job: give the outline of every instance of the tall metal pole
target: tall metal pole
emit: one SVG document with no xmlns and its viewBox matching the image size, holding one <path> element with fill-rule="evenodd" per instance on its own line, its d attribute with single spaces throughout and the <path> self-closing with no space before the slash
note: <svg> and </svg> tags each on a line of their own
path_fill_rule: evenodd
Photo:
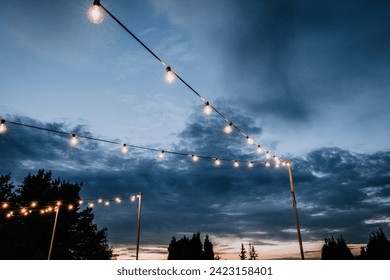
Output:
<svg viewBox="0 0 390 280">
<path fill-rule="evenodd" d="M 58 205 L 56 208 L 56 213 L 53 229 L 51 240 L 49 251 L 48 258 L 49 261 L 51 259 L 51 255 L 52 251 L 54 238 L 57 224 L 58 216 L 58 215 L 60 208 Z"/>
<path fill-rule="evenodd" d="M 300 228 L 299 220 L 298 216 L 297 205 L 295 197 L 294 185 L 293 180 L 292 174 L 292 170 L 290 162 L 289 161 L 287 165 L 288 169 L 290 183 L 290 187 L 292 198 L 294 211 L 297 229 L 299 243 L 300 249 L 301 259 L 304 260 L 304 253 L 303 249 L 301 233 Z"/>
<path fill-rule="evenodd" d="M 142 192 L 139 192 L 137 196 L 139 202 L 138 207 L 138 215 L 137 232 L 137 239 L 136 256 L 136 260 L 138 260 L 139 252 L 140 233 L 140 231 L 141 215 L 142 197 Z"/>
</svg>

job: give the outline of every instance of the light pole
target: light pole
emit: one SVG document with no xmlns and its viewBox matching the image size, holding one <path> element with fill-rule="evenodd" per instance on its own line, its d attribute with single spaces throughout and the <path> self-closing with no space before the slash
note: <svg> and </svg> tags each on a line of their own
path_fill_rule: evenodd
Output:
<svg viewBox="0 0 390 280">
<path fill-rule="evenodd" d="M 297 229 L 299 243 L 300 249 L 301 259 L 304 260 L 304 253 L 303 249 L 302 240 L 299 222 L 297 207 L 297 203 L 296 203 L 294 186 L 292 174 L 292 170 L 290 162 L 288 160 L 287 164 L 288 172 L 289 173 L 290 187 L 292 197 L 294 212 Z"/>
<path fill-rule="evenodd" d="M 133 195 L 131 198 L 132 201 L 135 201 L 135 199 L 138 199 L 138 213 L 137 230 L 137 237 L 136 254 L 136 260 L 138 260 L 139 254 L 139 250 L 140 232 L 141 216 L 142 198 L 142 192 L 140 192 L 136 195 Z"/>
<path fill-rule="evenodd" d="M 56 213 L 55 218 L 53 229 L 50 245 L 48 257 L 48 261 L 49 260 L 51 259 L 51 255 L 53 246 L 53 243 L 55 235 L 56 228 L 57 224 L 58 216 L 60 208 L 60 206 L 58 202 L 57 205 L 55 208 Z"/>
</svg>

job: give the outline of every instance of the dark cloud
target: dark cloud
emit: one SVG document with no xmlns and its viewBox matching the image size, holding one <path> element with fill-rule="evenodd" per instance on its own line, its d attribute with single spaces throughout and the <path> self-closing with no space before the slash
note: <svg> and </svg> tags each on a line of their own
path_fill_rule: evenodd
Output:
<svg viewBox="0 0 390 280">
<path fill-rule="evenodd" d="M 200 232 L 220 236 L 244 238 L 260 243 L 264 240 L 294 241 L 296 237 L 287 170 L 261 167 L 234 169 L 230 163 L 225 163 L 219 168 L 214 167 L 212 162 L 204 159 L 194 164 L 189 158 L 168 154 L 164 160 L 157 160 L 157 154 L 134 152 L 125 157 L 120 154 L 119 148 L 103 144 L 87 142 L 76 148 L 69 148 L 66 137 L 9 124 L 8 134 L 1 136 L 0 148 L 1 158 L 1 174 L 12 173 L 15 181 L 20 182 L 29 172 L 34 173 L 39 168 L 51 169 L 55 177 L 84 183 L 81 194 L 86 199 L 125 197 L 143 191 L 143 221 L 142 229 L 143 243 L 167 245 L 172 235 L 180 236 L 182 232 Z M 390 203 L 390 176 L 388 171 L 390 152 L 379 152 L 372 154 L 357 154 L 338 148 L 322 148 L 313 151 L 303 157 L 293 159 L 293 173 L 304 241 L 318 241 L 330 234 L 341 234 L 351 243 L 363 243 L 367 241 L 368 234 L 388 216 L 387 210 Z M 248 152 L 239 153 L 244 144 L 241 137 L 221 137 L 221 131 L 214 131 L 216 119 L 200 122 L 201 117 L 188 124 L 180 136 L 182 140 L 175 146 L 177 150 L 210 152 L 229 156 L 233 154 L 246 158 L 252 155 Z M 135 244 L 136 204 L 126 203 L 108 208 L 101 206 L 94 208 L 96 221 L 100 227 L 107 227 L 112 244 Z M 66 124 L 45 124 L 26 117 L 8 116 L 12 120 L 48 128 L 72 131 Z M 88 135 L 88 129 L 83 127 L 82 132 Z M 260 128 L 253 127 L 254 131 L 261 132 Z"/>
</svg>

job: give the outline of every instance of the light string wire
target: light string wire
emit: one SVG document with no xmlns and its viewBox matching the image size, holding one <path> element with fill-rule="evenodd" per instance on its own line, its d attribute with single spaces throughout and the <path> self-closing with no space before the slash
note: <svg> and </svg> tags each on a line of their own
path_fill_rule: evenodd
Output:
<svg viewBox="0 0 390 280">
<path fill-rule="evenodd" d="M 267 167 L 274 165 L 275 167 L 286 166 L 291 163 L 288 161 L 283 161 L 278 158 L 274 158 L 274 162 L 270 161 L 239 160 L 235 159 L 230 159 L 216 156 L 214 157 L 206 155 L 202 155 L 195 153 L 187 153 L 181 152 L 162 149 L 153 148 L 130 144 L 120 142 L 116 141 L 103 139 L 90 136 L 80 135 L 75 133 L 62 131 L 23 123 L 1 119 L 0 122 L 0 127 L 1 129 L 0 134 L 3 134 L 7 132 L 7 124 L 10 124 L 40 131 L 43 131 L 73 138 L 84 139 L 109 144 L 118 145 L 122 145 L 122 148 L 125 147 L 147 151 L 158 152 L 162 155 L 169 154 L 180 156 L 191 157 L 195 162 L 199 159 L 205 159 L 214 161 L 216 165 L 219 165 L 218 162 L 233 162 L 234 167 L 239 167 L 239 163 L 247 163 L 250 168 L 255 166 L 263 165 Z"/>
<path fill-rule="evenodd" d="M 143 47 L 155 58 L 168 70 L 172 72 L 187 88 L 201 99 L 205 104 L 213 109 L 219 116 L 223 118 L 228 125 L 234 128 L 248 140 L 248 142 L 250 141 L 257 146 L 259 150 L 263 150 L 262 146 L 254 141 L 254 139 L 247 134 L 239 127 L 214 106 L 197 91 L 191 86 L 176 72 L 172 70 L 170 66 L 167 64 L 158 56 L 144 43 L 132 32 L 117 18 L 103 5 L 101 4 L 99 0 L 95 0 L 93 4 L 95 6 L 99 6 L 116 22 L 129 34 Z M 269 150 L 264 150 L 268 154 L 269 154 Z M 276 154 L 271 156 L 276 157 Z"/>
</svg>

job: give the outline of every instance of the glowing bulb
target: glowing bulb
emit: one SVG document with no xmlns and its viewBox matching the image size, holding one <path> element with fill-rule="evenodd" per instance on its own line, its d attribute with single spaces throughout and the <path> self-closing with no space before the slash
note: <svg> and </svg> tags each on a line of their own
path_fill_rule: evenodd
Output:
<svg viewBox="0 0 390 280">
<path fill-rule="evenodd" d="M 216 166 L 220 166 L 221 164 L 221 163 L 220 159 L 216 158 L 215 160 L 215 164 Z"/>
<path fill-rule="evenodd" d="M 72 134 L 70 140 L 70 142 L 69 142 L 71 146 L 75 146 L 77 145 L 79 141 L 76 135 L 77 134 Z"/>
<path fill-rule="evenodd" d="M 166 69 L 166 72 L 164 77 L 165 81 L 169 84 L 172 84 L 175 80 L 176 75 L 175 74 L 172 70 L 171 67 L 168 66 Z"/>
<path fill-rule="evenodd" d="M 162 159 L 163 159 L 165 155 L 165 151 L 163 149 L 161 152 L 160 150 L 159 158 Z"/>
<path fill-rule="evenodd" d="M 255 144 L 254 143 L 254 142 L 253 138 L 249 137 L 251 136 L 246 136 L 246 140 L 249 145 Z"/>
<path fill-rule="evenodd" d="M 41 215 L 45 214 L 45 210 L 41 209 L 43 210 L 40 210 L 40 214 L 43 214 Z"/>
<path fill-rule="evenodd" d="M 131 196 L 131 201 L 134 202 L 136 198 L 136 196 L 134 195 Z"/>
<path fill-rule="evenodd" d="M 205 105 L 204 110 L 203 108 L 203 112 L 206 116 L 210 116 L 212 113 L 212 108 L 210 104 L 208 103 L 210 102 L 206 102 Z"/>
<path fill-rule="evenodd" d="M 291 165 L 292 164 L 288 161 L 287 163 L 286 161 L 286 166 L 290 167 Z"/>
<path fill-rule="evenodd" d="M 1 120 L 0 125 L 0 134 L 2 134 L 6 133 L 7 129 L 5 120 Z"/>
<path fill-rule="evenodd" d="M 124 155 L 128 153 L 128 148 L 127 144 L 123 144 L 122 148 L 121 149 L 122 154 Z"/>
<path fill-rule="evenodd" d="M 280 166 L 279 162 L 278 164 L 277 162 L 275 165 L 276 168 L 279 168 Z"/>
<path fill-rule="evenodd" d="M 253 162 L 251 160 L 248 164 L 248 167 L 251 168 L 254 166 Z"/>
<path fill-rule="evenodd" d="M 239 162 L 236 160 L 235 160 L 233 165 L 234 165 L 235 168 L 238 168 L 239 166 Z"/>
<path fill-rule="evenodd" d="M 6 216 L 7 218 L 11 218 L 12 217 L 12 213 L 10 212 L 11 213 L 7 213 Z"/>
<path fill-rule="evenodd" d="M 226 134 L 230 134 L 232 132 L 233 128 L 233 124 L 231 123 L 229 123 L 229 124 L 225 126 L 224 131 Z"/>
<path fill-rule="evenodd" d="M 59 206 L 63 203 L 61 201 L 57 201 L 56 204 L 58 206 Z"/>
<path fill-rule="evenodd" d="M 79 202 L 79 205 L 81 205 L 83 204 L 83 200 L 79 200 L 78 204 Z"/>
<path fill-rule="evenodd" d="M 282 164 L 283 167 L 287 166 L 286 165 L 286 161 L 283 161 Z"/>
<path fill-rule="evenodd" d="M 99 198 L 98 201 L 98 203 L 102 203 L 103 201 L 103 199 Z"/>
<path fill-rule="evenodd" d="M 89 208 L 93 208 L 94 206 L 94 204 L 93 203 L 89 203 L 88 206 Z"/>
<path fill-rule="evenodd" d="M 22 215 L 23 214 L 27 212 L 27 209 L 26 208 L 22 208 L 21 211 Z"/>
<path fill-rule="evenodd" d="M 54 210 L 52 209 L 54 208 L 50 207 L 47 209 L 49 213 L 50 212 Z"/>
<path fill-rule="evenodd" d="M 3 210 L 4 209 L 8 208 L 9 204 L 7 203 L 3 203 L 2 206 Z"/>
<path fill-rule="evenodd" d="M 121 199 L 118 197 L 116 197 L 115 200 L 117 203 L 121 203 Z"/>
<path fill-rule="evenodd" d="M 32 202 L 31 205 L 32 209 L 33 208 L 37 206 L 37 203 L 36 202 Z"/>
<path fill-rule="evenodd" d="M 265 162 L 265 165 L 266 167 L 270 167 L 271 164 L 269 162 Z"/>
<path fill-rule="evenodd" d="M 259 146 L 258 144 L 257 151 L 260 155 L 263 151 L 263 149 L 260 144 Z"/>
<path fill-rule="evenodd" d="M 196 162 L 199 160 L 199 157 L 196 155 L 192 155 L 192 159 L 195 163 Z"/>
<path fill-rule="evenodd" d="M 268 150 L 265 155 L 266 159 L 270 159 L 271 157 L 270 153 L 269 152 Z"/>
<path fill-rule="evenodd" d="M 280 164 L 280 158 L 279 158 L 276 156 L 274 156 L 274 160 L 276 164 Z"/>
<path fill-rule="evenodd" d="M 109 200 L 108 202 L 107 200 L 105 203 L 105 206 L 109 206 L 110 204 Z"/>
<path fill-rule="evenodd" d="M 87 16 L 90 22 L 94 24 L 100 24 L 104 19 L 104 11 L 102 7 L 100 7 L 100 5 L 99 1 L 95 1 L 93 5 L 89 8 L 87 12 Z"/>
<path fill-rule="evenodd" d="M 74 208 L 75 207 L 71 204 L 69 205 L 68 206 L 68 210 L 73 210 Z"/>
</svg>

